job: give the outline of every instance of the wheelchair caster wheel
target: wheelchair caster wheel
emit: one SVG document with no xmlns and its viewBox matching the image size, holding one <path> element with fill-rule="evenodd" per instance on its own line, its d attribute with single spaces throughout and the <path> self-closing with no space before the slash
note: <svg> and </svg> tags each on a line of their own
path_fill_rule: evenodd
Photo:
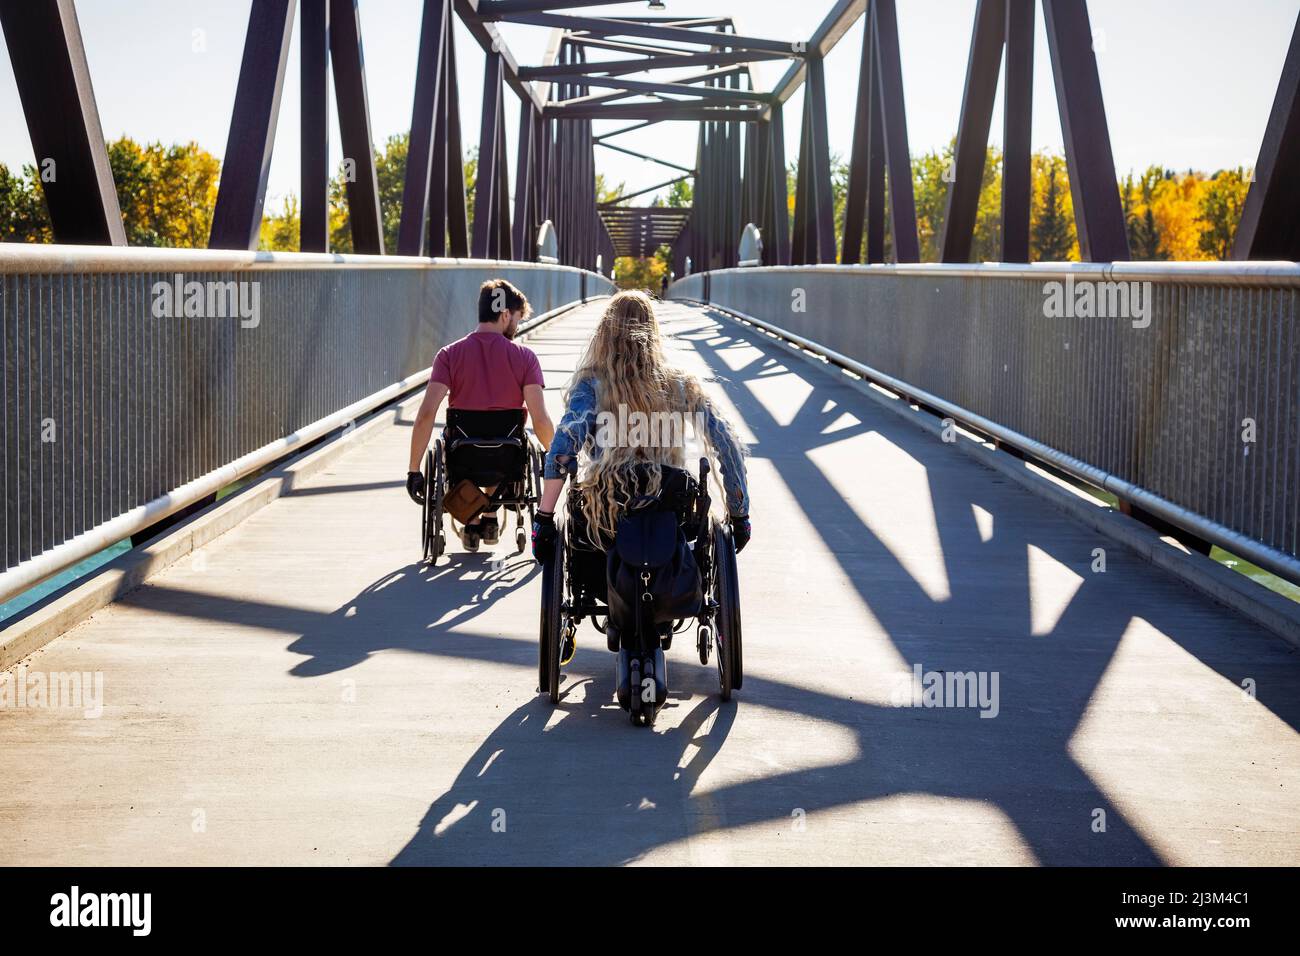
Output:
<svg viewBox="0 0 1300 956">
<path fill-rule="evenodd" d="M 567 666 L 572 660 L 576 652 L 576 627 L 570 620 L 564 627 L 562 635 L 562 639 L 559 662 L 560 666 Z"/>
<path fill-rule="evenodd" d="M 517 553 L 521 553 L 525 550 L 526 542 L 526 537 L 523 529 L 519 529 L 516 533 L 515 545 Z"/>
<path fill-rule="evenodd" d="M 708 625 L 702 625 L 699 629 L 697 639 L 697 646 L 698 654 L 701 665 L 707 665 L 711 654 L 713 641 L 712 630 Z"/>
</svg>

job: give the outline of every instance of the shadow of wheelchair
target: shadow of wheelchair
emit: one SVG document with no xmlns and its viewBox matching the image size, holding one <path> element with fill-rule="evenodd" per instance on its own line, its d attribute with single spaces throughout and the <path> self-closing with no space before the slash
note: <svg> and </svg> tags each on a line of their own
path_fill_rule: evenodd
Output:
<svg viewBox="0 0 1300 956">
<path fill-rule="evenodd" d="M 538 566 L 528 554 L 453 553 L 433 567 L 420 561 L 394 570 L 377 579 L 325 618 L 324 622 L 301 635 L 286 649 L 306 657 L 289 670 L 294 676 L 312 677 L 344 670 L 362 662 L 374 653 L 386 650 L 435 652 L 440 638 L 486 611 L 497 599 L 521 587 L 538 572 Z"/>
<path fill-rule="evenodd" d="M 694 668 L 682 667 L 677 673 L 688 676 L 674 695 L 679 706 L 690 688 L 705 695 L 678 720 L 667 709 L 652 733 L 632 726 L 612 698 L 610 679 L 582 678 L 569 683 L 565 700 L 556 708 L 538 697 L 514 710 L 474 752 L 449 789 L 434 801 L 406 846 L 391 860 L 391 865 L 602 865 L 632 862 L 656 847 L 690 838 L 713 813 L 708 797 L 694 793 L 701 776 L 719 752 L 735 721 L 736 704 L 725 704 L 702 687 Z"/>
</svg>

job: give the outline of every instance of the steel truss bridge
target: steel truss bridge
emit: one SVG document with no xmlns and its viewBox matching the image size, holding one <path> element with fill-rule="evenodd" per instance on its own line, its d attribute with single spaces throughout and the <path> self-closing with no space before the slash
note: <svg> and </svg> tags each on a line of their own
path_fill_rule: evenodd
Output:
<svg viewBox="0 0 1300 956">
<path fill-rule="evenodd" d="M 1230 263 L 1130 262 L 1086 0 L 977 0 L 938 263 L 920 263 L 895 0 L 836 0 L 812 36 L 793 42 L 745 33 L 743 11 L 587 15 L 594 0 L 423 0 L 397 248 L 386 248 L 369 110 L 358 0 L 252 0 L 208 250 L 128 248 L 73 0 L 0 1 L 0 18 L 35 156 L 54 160 L 60 175 L 43 186 L 55 243 L 0 246 L 0 456 L 4 496 L 0 598 L 18 609 L 0 625 L 0 675 L 101 674 L 105 691 L 97 723 L 55 706 L 0 707 L 0 807 L 6 862 L 801 862 L 1292 863 L 1300 852 L 1298 603 L 1282 595 L 1300 579 L 1300 32 L 1292 37 L 1263 138 Z M 646 256 L 669 245 L 676 275 L 661 312 L 675 358 L 703 375 L 749 445 L 756 538 L 741 560 L 749 680 L 738 703 L 722 705 L 688 647 L 673 650 L 675 700 L 630 764 L 600 640 L 584 634 L 559 710 L 534 699 L 538 582 L 529 556 L 456 553 L 434 566 L 417 562 L 417 515 L 400 488 L 411 419 L 436 348 L 465 333 L 479 282 L 502 274 L 526 291 L 538 314 L 524 334 L 541 357 L 554 407 L 609 294 L 615 256 Z M 1029 263 L 1032 39 L 1042 14 L 1083 263 Z M 301 43 L 301 253 L 256 252 L 295 16 Z M 863 20 L 845 221 L 834 220 L 824 59 Z M 1001 262 L 969 262 L 998 77 L 1006 78 Z M 354 253 L 328 250 L 327 100 L 333 82 L 343 153 L 357 164 L 346 199 Z M 258 315 L 157 315 L 156 297 L 172 285 L 257 290 Z M 907 687 L 929 673 L 1001 677 L 1001 699 L 980 706 L 912 707 Z M 601 203 L 595 177 L 605 151 L 630 152 L 664 167 L 666 181 Z M 483 60 L 477 181 L 466 191 L 457 56 Z M 618 142 L 623 133 L 669 120 L 698 123 L 695 157 L 645 157 Z M 542 63 L 520 64 L 498 31 L 503 22 L 552 31 Z M 1140 309 L 1044 311 L 1045 297 L 1068 287 Z M 644 197 L 688 178 L 692 206 L 650 205 Z M 748 223 L 762 234 L 760 265 L 740 268 L 738 246 Z M 760 88 L 750 67 L 768 59 L 789 64 L 774 87 Z M 506 149 L 505 97 L 521 101 L 514 155 Z M 785 123 L 800 124 L 798 157 L 785 156 Z M 195 807 L 221 823 L 191 838 Z M 509 839 L 492 834 L 494 808 L 509 812 Z M 536 240 L 549 221 L 557 245 L 543 256 Z M 456 49 L 456 19 L 480 49 Z M 785 170 L 796 165 L 792 218 Z M 783 110 L 802 87 L 801 116 Z"/>
</svg>

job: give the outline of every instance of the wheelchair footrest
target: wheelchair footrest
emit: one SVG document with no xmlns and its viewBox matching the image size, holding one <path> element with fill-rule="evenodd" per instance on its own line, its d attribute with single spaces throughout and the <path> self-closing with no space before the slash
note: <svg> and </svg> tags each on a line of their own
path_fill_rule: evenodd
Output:
<svg viewBox="0 0 1300 956">
<path fill-rule="evenodd" d="M 623 710 L 642 709 L 652 712 L 658 711 L 666 701 L 668 693 L 665 656 L 660 648 L 647 655 L 635 654 L 624 649 L 619 651 L 617 661 L 617 699 Z"/>
</svg>

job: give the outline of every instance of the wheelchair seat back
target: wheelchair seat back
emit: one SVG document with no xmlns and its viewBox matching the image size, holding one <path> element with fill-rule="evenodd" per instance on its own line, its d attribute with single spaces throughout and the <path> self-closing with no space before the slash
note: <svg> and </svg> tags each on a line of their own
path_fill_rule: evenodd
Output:
<svg viewBox="0 0 1300 956">
<path fill-rule="evenodd" d="M 694 539 L 699 531 L 698 506 L 701 501 L 707 502 L 707 493 L 702 497 L 699 483 L 685 470 L 665 465 L 661 469 L 660 491 L 655 509 L 674 512 L 688 541 Z M 587 532 L 587 523 L 580 507 L 585 493 L 581 487 L 571 487 L 568 498 L 569 510 L 568 538 L 571 546 L 580 550 L 595 550 Z M 649 469 L 642 467 L 634 467 L 635 476 L 630 495 L 620 494 L 617 499 L 621 511 L 626 511 L 633 501 L 645 495 L 649 480 Z M 600 551 L 609 551 L 614 545 L 613 538 L 601 539 Z"/>
<path fill-rule="evenodd" d="M 527 464 L 526 413 L 524 409 L 488 410 L 453 409 L 449 409 L 444 438 L 449 476 L 453 482 L 468 479 L 482 487 L 521 480 Z"/>
</svg>

